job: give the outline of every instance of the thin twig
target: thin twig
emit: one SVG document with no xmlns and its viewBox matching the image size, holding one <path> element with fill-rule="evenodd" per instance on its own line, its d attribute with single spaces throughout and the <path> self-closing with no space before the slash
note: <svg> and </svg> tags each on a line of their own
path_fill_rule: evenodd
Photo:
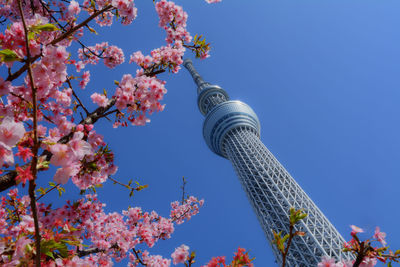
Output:
<svg viewBox="0 0 400 267">
<path fill-rule="evenodd" d="M 41 198 L 53 190 L 59 187 L 61 185 L 59 184 L 56 185 L 50 189 L 45 192 L 36 199 L 36 201 L 40 200 Z"/>
<path fill-rule="evenodd" d="M 148 265 L 144 263 L 138 254 L 138 252 L 134 249 L 136 248 L 132 248 L 133 251 L 136 257 L 138 262 L 144 266 L 146 266 Z"/>
<path fill-rule="evenodd" d="M 184 204 L 185 196 L 185 186 L 187 182 L 186 181 L 184 176 L 182 177 L 183 183 L 181 187 L 182 189 L 182 198 L 181 203 Z"/>
<path fill-rule="evenodd" d="M 109 179 L 115 183 L 127 188 L 132 188 L 130 186 L 122 183 L 116 180 L 110 176 L 108 176 L 108 180 Z"/>
<path fill-rule="evenodd" d="M 86 114 L 87 115 L 91 114 L 89 112 L 83 104 L 80 99 L 75 92 L 72 87 L 70 80 L 67 77 L 67 80 L 66 80 L 72 91 L 74 97 L 76 98 L 80 105 L 84 110 Z"/>
<path fill-rule="evenodd" d="M 287 245 L 285 249 L 284 253 L 282 253 L 282 267 L 285 267 L 286 263 L 286 260 L 291 243 L 294 236 L 293 234 L 294 226 L 291 224 L 289 228 L 289 236 Z"/>
<path fill-rule="evenodd" d="M 70 36 L 75 32 L 82 27 L 87 25 L 90 21 L 99 15 L 111 9 L 112 7 L 110 4 L 102 9 L 95 12 L 89 17 L 85 20 L 76 26 L 72 28 L 57 38 L 53 40 L 50 44 L 53 45 L 61 41 Z"/>
</svg>

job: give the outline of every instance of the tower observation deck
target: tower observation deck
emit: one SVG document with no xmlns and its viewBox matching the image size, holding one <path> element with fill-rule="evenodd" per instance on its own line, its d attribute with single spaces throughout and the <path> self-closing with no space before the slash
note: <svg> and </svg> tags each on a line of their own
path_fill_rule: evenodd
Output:
<svg viewBox="0 0 400 267">
<path fill-rule="evenodd" d="M 296 236 L 293 240 L 287 256 L 287 266 L 309 267 L 316 266 L 323 255 L 341 259 L 350 259 L 348 254 L 341 251 L 344 239 L 314 203 L 273 155 L 260 140 L 260 123 L 256 114 L 248 105 L 240 101 L 231 101 L 228 95 L 221 87 L 205 82 L 195 69 L 191 60 L 186 59 L 183 64 L 188 70 L 197 86 L 199 111 L 206 117 L 203 126 L 203 136 L 208 146 L 212 151 L 220 156 L 230 160 L 257 216 L 263 230 L 272 247 L 277 262 L 280 266 L 282 262 L 280 253 L 272 243 L 273 237 L 272 229 L 277 232 L 282 231 L 283 235 L 289 232 L 289 208 L 302 209 L 309 215 L 295 226 L 295 230 L 307 232 L 305 236 Z"/>
</svg>

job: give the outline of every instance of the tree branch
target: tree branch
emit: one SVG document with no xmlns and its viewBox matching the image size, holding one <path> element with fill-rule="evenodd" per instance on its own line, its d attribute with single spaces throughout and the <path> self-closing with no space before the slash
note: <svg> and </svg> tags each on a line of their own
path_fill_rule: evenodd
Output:
<svg viewBox="0 0 400 267">
<path fill-rule="evenodd" d="M 30 168 L 31 170 L 32 178 L 29 182 L 29 190 L 30 204 L 32 213 L 33 221 L 34 219 L 35 237 L 36 255 L 35 257 L 36 267 L 41 267 L 41 250 L 40 246 L 41 242 L 40 230 L 39 226 L 35 192 L 36 185 L 37 171 L 38 154 L 39 142 L 37 132 L 37 119 L 38 115 L 37 108 L 37 91 L 35 87 L 34 82 L 33 75 L 31 67 L 31 56 L 30 52 L 28 34 L 28 30 L 24 16 L 21 0 L 18 0 L 18 5 L 24 29 L 25 40 L 25 44 L 27 56 L 27 64 L 28 74 L 32 92 L 33 118 L 33 149 L 32 147 L 33 156 Z"/>
</svg>

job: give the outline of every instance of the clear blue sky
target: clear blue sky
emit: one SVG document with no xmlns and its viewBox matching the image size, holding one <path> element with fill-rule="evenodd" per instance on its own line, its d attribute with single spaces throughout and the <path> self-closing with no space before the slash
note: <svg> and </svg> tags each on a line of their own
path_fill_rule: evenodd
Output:
<svg viewBox="0 0 400 267">
<path fill-rule="evenodd" d="M 399 210 L 400 172 L 400 128 L 399 124 L 400 102 L 399 74 L 400 66 L 400 1 L 352 0 L 283 0 L 246 1 L 226 0 L 210 6 L 202 0 L 176 1 L 189 13 L 188 28 L 190 32 L 204 34 L 212 46 L 211 58 L 203 61 L 197 60 L 193 63 L 205 79 L 224 88 L 232 98 L 242 100 L 251 106 L 259 117 L 261 124 L 261 139 L 348 241 L 350 224 L 358 225 L 371 234 L 377 224 L 388 234 L 388 243 L 395 249 L 400 248 Z M 185 69 L 177 75 L 163 75 L 159 77 L 167 80 L 166 110 L 152 116 L 152 122 L 148 126 L 113 129 L 107 121 L 100 122 L 98 126 L 116 155 L 116 162 L 119 166 L 118 178 L 123 181 L 134 179 L 150 186 L 131 199 L 123 188 L 107 183 L 100 193 L 109 211 L 126 209 L 130 205 L 158 211 L 164 216 L 168 215 L 170 202 L 180 198 L 181 176 L 188 178 L 187 192 L 205 199 L 205 205 L 199 214 L 190 221 L 177 227 L 172 239 L 159 242 L 151 252 L 169 256 L 175 247 L 184 243 L 197 252 L 198 266 L 205 263 L 214 256 L 225 255 L 230 258 L 238 246 L 246 248 L 255 259 L 256 266 L 274 266 L 274 257 L 229 161 L 215 155 L 207 147 L 202 137 L 202 116 L 197 109 L 196 88 Z M 127 56 L 138 49 L 147 54 L 152 49 L 164 44 L 164 32 L 160 29 L 151 0 L 137 1 L 138 19 L 130 26 L 100 29 L 98 38 L 91 35 L 86 38 L 86 44 L 91 45 L 98 41 L 106 40 L 123 48 Z M 134 65 L 125 64 L 115 70 L 101 69 L 99 73 L 94 73 L 86 91 L 107 89 L 113 93 L 113 81 L 121 79 L 123 73 L 135 73 Z"/>
</svg>

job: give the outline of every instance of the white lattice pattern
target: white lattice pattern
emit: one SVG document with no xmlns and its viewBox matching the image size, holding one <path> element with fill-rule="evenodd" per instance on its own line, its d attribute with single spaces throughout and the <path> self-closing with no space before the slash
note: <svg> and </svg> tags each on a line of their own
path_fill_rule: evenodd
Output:
<svg viewBox="0 0 400 267">
<path fill-rule="evenodd" d="M 278 232 L 282 231 L 285 235 L 289 228 L 289 210 L 291 206 L 303 210 L 309 215 L 298 225 L 296 229 L 307 233 L 303 238 L 298 236 L 293 239 L 287 260 L 287 266 L 297 266 L 301 267 L 316 266 L 322 256 L 326 255 L 337 258 L 349 258 L 341 251 L 344 240 L 335 228 L 290 175 L 260 140 L 251 128 L 239 127 L 229 132 L 224 139 L 224 148 L 229 160 L 231 161 L 267 237 L 270 242 L 277 261 L 281 263 L 280 253 L 272 243 L 273 238 L 272 229 Z"/>
</svg>

